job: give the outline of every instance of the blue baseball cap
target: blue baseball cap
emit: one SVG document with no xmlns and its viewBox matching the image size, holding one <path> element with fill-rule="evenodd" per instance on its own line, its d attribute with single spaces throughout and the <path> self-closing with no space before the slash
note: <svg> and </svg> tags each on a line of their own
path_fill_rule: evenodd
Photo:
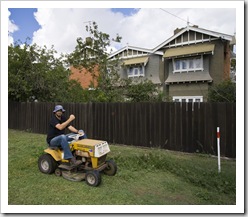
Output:
<svg viewBox="0 0 248 217">
<path fill-rule="evenodd" d="M 56 105 L 54 111 L 52 112 L 58 112 L 56 111 L 62 110 L 62 112 L 66 112 L 65 111 L 61 105 Z"/>
</svg>

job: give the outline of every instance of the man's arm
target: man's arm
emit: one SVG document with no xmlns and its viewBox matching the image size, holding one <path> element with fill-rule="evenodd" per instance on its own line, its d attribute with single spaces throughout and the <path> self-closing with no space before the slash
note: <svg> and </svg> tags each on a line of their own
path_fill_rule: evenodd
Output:
<svg viewBox="0 0 248 217">
<path fill-rule="evenodd" d="M 68 126 L 70 122 L 74 120 L 75 118 L 75 116 L 73 115 L 69 115 L 71 116 L 67 119 L 69 120 L 67 120 L 61 124 L 57 124 L 55 127 L 60 130 L 62 130 Z"/>
<path fill-rule="evenodd" d="M 78 130 L 74 127 L 71 125 L 67 128 L 72 132 L 74 133 L 78 133 Z"/>
</svg>

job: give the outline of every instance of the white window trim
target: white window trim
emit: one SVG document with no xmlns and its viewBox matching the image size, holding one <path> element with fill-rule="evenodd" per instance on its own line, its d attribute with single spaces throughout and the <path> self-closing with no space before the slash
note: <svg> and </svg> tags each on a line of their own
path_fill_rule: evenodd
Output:
<svg viewBox="0 0 248 217">
<path fill-rule="evenodd" d="M 145 69 L 144 65 L 140 65 L 132 66 L 133 65 L 129 66 L 127 72 L 128 78 L 137 77 L 144 77 L 145 75 Z M 140 70 L 137 71 L 139 71 L 138 74 L 134 74 L 134 72 L 133 70 L 131 75 L 130 72 L 129 74 L 130 68 L 138 68 L 138 69 L 142 68 L 143 73 L 140 73 Z"/>
<path fill-rule="evenodd" d="M 194 102 L 198 102 L 195 100 L 200 100 L 200 102 L 203 102 L 203 96 L 173 96 L 173 101 L 176 102 L 177 101 L 178 102 L 182 102 L 184 100 L 187 102 L 189 102 L 190 99 L 194 100 L 192 101 Z"/>
<path fill-rule="evenodd" d="M 204 70 L 203 65 L 203 55 L 197 55 L 199 56 L 191 57 L 193 56 L 186 58 L 173 58 L 173 73 L 183 73 L 198 71 L 202 71 Z M 197 57 L 200 57 L 200 61 L 201 67 L 197 68 L 190 69 L 189 66 L 189 60 Z M 180 69 L 176 70 L 175 71 L 176 66 L 175 63 L 176 65 L 176 60 L 177 60 L 181 61 L 186 60 L 187 64 L 187 68 L 185 69 L 181 69 L 181 66 Z M 180 63 L 181 65 L 181 62 Z"/>
</svg>

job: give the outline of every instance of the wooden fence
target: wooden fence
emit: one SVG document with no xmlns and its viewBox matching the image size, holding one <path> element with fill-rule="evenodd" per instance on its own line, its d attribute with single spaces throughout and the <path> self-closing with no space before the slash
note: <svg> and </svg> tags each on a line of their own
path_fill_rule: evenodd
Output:
<svg viewBox="0 0 248 217">
<path fill-rule="evenodd" d="M 83 104 L 75 103 L 63 103 L 63 106 L 66 110 L 65 115 L 75 114 L 76 118 L 71 124 L 77 128 L 85 130 L 89 138 L 106 140 L 110 143 L 124 144 L 129 145 L 151 147 L 160 147 L 158 148 L 187 152 L 196 152 L 207 153 L 216 155 L 216 129 L 220 126 L 221 144 L 221 156 L 236 158 L 236 104 L 230 103 L 175 103 L 171 102 L 155 103 L 145 102 L 143 103 L 87 103 Z M 28 103 L 8 102 L 8 126 L 11 129 L 26 130 L 36 133 L 46 134 L 55 103 Z"/>
</svg>

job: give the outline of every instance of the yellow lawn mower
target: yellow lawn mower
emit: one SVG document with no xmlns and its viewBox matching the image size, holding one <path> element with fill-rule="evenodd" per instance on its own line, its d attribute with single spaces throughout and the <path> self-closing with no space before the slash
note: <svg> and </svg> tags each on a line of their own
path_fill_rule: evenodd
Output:
<svg viewBox="0 0 248 217">
<path fill-rule="evenodd" d="M 80 134 L 74 134 L 70 136 L 73 140 L 69 143 L 72 154 L 83 163 L 75 167 L 71 166 L 68 160 L 63 159 L 64 154 L 62 148 L 52 148 L 50 147 L 44 150 L 45 154 L 41 155 L 38 160 L 38 165 L 39 169 L 42 173 L 49 174 L 55 173 L 56 176 L 61 176 L 71 181 L 80 181 L 85 180 L 88 185 L 93 186 L 98 186 L 101 182 L 101 171 L 105 174 L 110 176 L 114 176 L 117 171 L 117 166 L 113 159 L 106 160 L 108 154 L 110 150 L 108 143 L 105 141 L 90 139 L 80 139 Z"/>
</svg>

